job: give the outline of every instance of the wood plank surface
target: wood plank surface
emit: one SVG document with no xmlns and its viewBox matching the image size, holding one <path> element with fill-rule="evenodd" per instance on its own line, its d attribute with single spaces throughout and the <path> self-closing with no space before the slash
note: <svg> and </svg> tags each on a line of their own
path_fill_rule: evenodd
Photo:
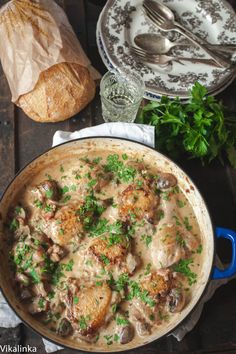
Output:
<svg viewBox="0 0 236 354">
<path fill-rule="evenodd" d="M 88 107 L 73 118 L 62 123 L 46 124 L 37 123 L 26 117 L 24 113 L 12 104 L 10 93 L 6 80 L 0 68 L 0 192 L 2 192 L 19 168 L 21 168 L 32 159 L 49 148 L 52 142 L 52 137 L 56 130 L 74 131 L 85 127 L 102 123 L 101 108 L 99 93 L 99 87 L 95 99 Z M 170 336 L 141 348 L 127 352 L 131 354 L 167 354 L 171 353 L 180 354 L 216 354 L 236 353 L 236 308 L 235 303 L 236 281 L 232 281 L 218 289 L 210 301 L 205 305 L 199 321 L 193 330 L 185 336 L 181 342 Z M 204 167 L 199 162 L 186 160 L 179 163 L 183 167 L 199 188 L 207 203 L 215 225 L 236 229 L 236 172 L 228 166 L 223 166 L 216 162 Z M 57 2 L 64 8 L 74 29 L 93 65 L 103 74 L 106 70 L 99 56 L 96 45 L 95 32 L 97 19 L 101 9 L 101 1 L 69 0 L 58 0 Z M 15 329 L 10 330 L 0 329 L 0 345 L 5 344 L 20 343 L 24 345 L 37 346 L 37 354 L 46 354 L 41 337 L 22 324 Z M 232 110 L 236 112 L 236 82 L 234 82 L 217 98 L 222 98 L 224 103 Z M 230 247 L 226 241 L 218 245 L 218 253 L 224 262 L 229 262 L 231 254 Z M 76 352 L 65 348 L 60 354 L 71 354 Z M 0 6 L 7 1 L 0 0 Z M 235 2 L 231 0 L 231 5 L 236 6 Z"/>
</svg>

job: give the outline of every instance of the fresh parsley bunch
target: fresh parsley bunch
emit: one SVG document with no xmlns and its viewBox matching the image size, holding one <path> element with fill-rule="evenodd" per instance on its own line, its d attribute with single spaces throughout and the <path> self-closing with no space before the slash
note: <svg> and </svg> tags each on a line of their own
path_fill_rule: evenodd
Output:
<svg viewBox="0 0 236 354">
<path fill-rule="evenodd" d="M 196 82 L 191 91 L 191 99 L 187 102 L 181 102 L 179 98 L 172 100 L 163 95 L 160 102 L 152 101 L 142 108 L 139 118 L 139 122 L 155 126 L 156 138 L 156 148 L 160 151 L 175 159 L 179 158 L 182 154 L 187 153 L 190 158 L 199 158 L 204 162 L 209 162 L 218 157 L 223 163 L 223 155 L 225 151 L 232 166 L 236 169 L 236 121 L 227 118 L 224 108 L 213 96 L 207 95 L 207 89 L 199 83 Z"/>
</svg>

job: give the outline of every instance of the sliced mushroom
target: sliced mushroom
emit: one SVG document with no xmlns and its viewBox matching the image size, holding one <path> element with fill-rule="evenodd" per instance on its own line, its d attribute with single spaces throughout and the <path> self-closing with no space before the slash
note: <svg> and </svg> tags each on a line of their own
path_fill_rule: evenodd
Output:
<svg viewBox="0 0 236 354">
<path fill-rule="evenodd" d="M 150 334 L 151 332 L 151 325 L 145 321 L 144 320 L 142 321 L 137 321 L 136 324 L 136 329 L 139 336 L 144 337 Z"/>
<path fill-rule="evenodd" d="M 26 218 L 26 213 L 23 207 L 21 206 L 16 206 L 14 210 L 14 211 L 16 218 L 21 218 L 19 219 L 25 220 Z"/>
<path fill-rule="evenodd" d="M 184 291 L 178 288 L 175 288 L 171 290 L 167 297 L 167 304 L 168 308 L 171 313 L 175 313 L 180 312 L 183 308 L 185 304 L 186 299 L 185 296 Z"/>
<path fill-rule="evenodd" d="M 122 326 L 118 334 L 120 339 L 120 344 L 126 344 L 130 342 L 134 337 L 134 326 L 133 328 L 132 324 L 129 324 L 123 327 Z"/>
<path fill-rule="evenodd" d="M 32 295 L 28 288 L 23 288 L 20 293 L 21 300 L 27 300 L 31 298 L 32 296 Z"/>
<path fill-rule="evenodd" d="M 149 335 L 151 332 L 151 327 L 152 327 L 151 323 L 149 323 L 150 314 L 151 314 L 150 310 L 147 306 L 143 306 L 140 309 L 136 307 L 137 305 L 137 303 L 132 303 L 132 304 L 129 311 L 131 320 L 135 325 L 136 330 L 139 336 L 143 337 Z M 148 313 L 145 312 L 146 309 Z M 140 303 L 139 300 L 138 303 Z"/>
<path fill-rule="evenodd" d="M 123 265 L 125 274 L 126 273 L 133 274 L 135 270 L 140 264 L 141 261 L 139 256 L 137 255 L 133 255 L 133 254 L 129 252 L 127 255 L 124 266 Z"/>
<path fill-rule="evenodd" d="M 27 275 L 26 275 L 22 273 L 16 273 L 15 280 L 25 286 L 29 286 L 30 282 L 30 280 Z"/>
<path fill-rule="evenodd" d="M 58 201 L 60 194 L 58 186 L 56 181 L 52 180 L 44 180 L 38 187 L 38 189 L 43 197 L 46 199 L 48 199 L 54 201 Z"/>
<path fill-rule="evenodd" d="M 47 295 L 47 293 L 44 286 L 43 282 L 39 282 L 38 284 L 33 285 L 32 290 L 33 291 L 35 295 L 40 296 L 46 297 Z"/>
<path fill-rule="evenodd" d="M 177 180 L 175 176 L 169 173 L 162 173 L 158 176 L 157 183 L 157 187 L 160 189 L 167 189 L 173 187 L 177 185 Z"/>
<path fill-rule="evenodd" d="M 59 245 L 55 244 L 49 248 L 47 252 L 49 255 L 50 259 L 54 262 L 58 262 L 66 255 L 67 251 L 62 247 Z"/>
<path fill-rule="evenodd" d="M 32 315 L 43 312 L 48 310 L 49 304 L 50 303 L 41 296 L 36 296 L 30 304 L 28 308 L 28 310 Z"/>
<path fill-rule="evenodd" d="M 72 325 L 71 324 L 69 320 L 65 318 L 63 318 L 60 322 L 57 329 L 57 334 L 61 336 L 61 337 L 65 337 L 70 335 L 73 331 Z"/>
<path fill-rule="evenodd" d="M 43 247 L 39 246 L 38 248 L 34 250 L 32 258 L 34 263 L 38 264 L 39 263 L 43 262 L 45 259 L 46 254 L 45 253 L 45 249 L 44 251 Z"/>
</svg>

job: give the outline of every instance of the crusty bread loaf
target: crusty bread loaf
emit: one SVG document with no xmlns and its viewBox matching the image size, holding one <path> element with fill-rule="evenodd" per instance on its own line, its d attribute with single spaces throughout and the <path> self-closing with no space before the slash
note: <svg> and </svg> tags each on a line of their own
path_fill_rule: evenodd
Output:
<svg viewBox="0 0 236 354">
<path fill-rule="evenodd" d="M 53 66 L 41 73 L 38 82 L 32 91 L 20 96 L 17 103 L 29 117 L 38 122 L 56 122 L 66 120 L 80 111 L 94 98 L 95 92 L 95 83 L 91 78 L 88 69 L 78 64 L 70 63 L 61 63 Z"/>
</svg>

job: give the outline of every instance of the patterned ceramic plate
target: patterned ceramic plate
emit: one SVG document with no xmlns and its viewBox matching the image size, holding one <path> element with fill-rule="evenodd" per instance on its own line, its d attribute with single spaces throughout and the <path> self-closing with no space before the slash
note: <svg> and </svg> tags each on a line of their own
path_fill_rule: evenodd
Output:
<svg viewBox="0 0 236 354">
<path fill-rule="evenodd" d="M 129 44 L 134 45 L 133 39 L 137 34 L 144 33 L 160 33 L 160 31 L 154 26 L 146 18 L 142 10 L 142 0 L 109 0 L 103 10 L 98 24 L 101 37 L 100 49 L 101 51 L 101 44 L 109 62 L 116 70 L 121 71 L 125 69 L 133 72 L 137 72 L 143 76 L 148 93 L 157 97 L 164 94 L 173 97 L 178 96 L 185 99 L 189 97 L 189 91 L 194 83 L 198 81 L 207 87 L 209 91 L 213 94 L 228 86 L 233 79 L 233 70 L 226 70 L 202 64 L 194 64 L 187 62 L 178 63 L 174 62 L 164 69 L 157 66 L 139 63 L 129 52 Z M 223 0 L 163 0 L 163 2 L 174 11 L 177 19 L 185 26 L 211 43 L 215 44 L 224 43 L 236 44 L 236 15 L 230 5 Z M 190 57 L 205 57 L 204 53 L 198 48 L 189 46 L 176 48 L 174 54 L 176 55 Z M 166 36 L 173 41 L 179 39 L 179 34 L 172 32 L 161 32 Z"/>
<path fill-rule="evenodd" d="M 108 70 L 119 72 L 119 70 L 113 66 L 105 49 L 102 41 L 100 27 L 99 23 L 98 22 L 97 31 L 97 39 L 98 49 L 101 57 Z M 234 80 L 234 75 L 231 75 L 231 76 L 217 85 L 214 90 L 209 90 L 209 94 L 214 95 L 216 95 L 223 91 L 226 87 L 228 87 L 230 83 Z M 143 97 L 149 100 L 160 100 L 161 96 L 162 95 L 147 90 L 147 87 Z M 182 100 L 187 100 L 188 98 L 184 97 L 186 98 L 182 98 Z M 174 98 L 174 96 L 170 96 L 168 97 Z"/>
</svg>

